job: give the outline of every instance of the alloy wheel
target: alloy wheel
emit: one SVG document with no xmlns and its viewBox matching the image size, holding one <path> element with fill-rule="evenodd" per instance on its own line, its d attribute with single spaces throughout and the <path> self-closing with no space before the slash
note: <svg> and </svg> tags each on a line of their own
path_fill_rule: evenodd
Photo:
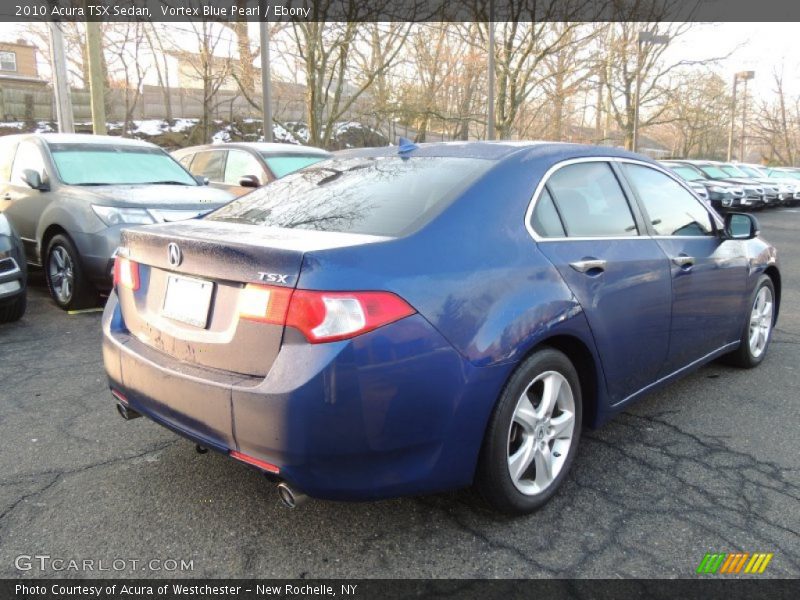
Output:
<svg viewBox="0 0 800 600">
<path fill-rule="evenodd" d="M 508 468 L 513 483 L 520 492 L 527 495 L 540 494 L 552 484 L 563 467 L 573 441 L 575 426 L 575 402 L 572 389 L 567 379 L 558 371 L 547 371 L 537 376 L 527 387 L 520 397 L 514 411 L 508 435 Z"/>
<path fill-rule="evenodd" d="M 60 303 L 65 304 L 69 303 L 72 298 L 74 287 L 74 266 L 71 258 L 66 249 L 62 246 L 54 246 L 51 251 L 48 262 L 48 273 L 52 289 Z"/>
<path fill-rule="evenodd" d="M 756 296 L 753 306 L 750 319 L 749 340 L 750 352 L 754 358 L 760 357 L 765 351 L 769 338 L 773 321 L 773 295 L 771 289 L 765 285 L 761 287 Z"/>
</svg>

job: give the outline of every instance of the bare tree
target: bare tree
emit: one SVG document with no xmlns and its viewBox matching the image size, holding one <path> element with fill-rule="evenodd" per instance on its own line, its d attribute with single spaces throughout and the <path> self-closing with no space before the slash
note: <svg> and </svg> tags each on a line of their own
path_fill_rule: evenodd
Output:
<svg viewBox="0 0 800 600">
<path fill-rule="evenodd" d="M 763 100 L 757 105 L 752 125 L 756 133 L 756 138 L 763 144 L 767 161 L 790 165 L 794 165 L 798 157 L 798 138 L 800 134 L 800 98 L 789 98 L 785 89 L 783 70 L 775 69 L 772 74 L 774 83 L 773 98 L 768 100 Z"/>
<path fill-rule="evenodd" d="M 131 125 L 135 110 L 141 98 L 143 82 L 146 74 L 146 63 L 143 59 L 143 51 L 146 39 L 145 32 L 146 24 L 139 22 L 119 22 L 109 24 L 105 34 L 105 51 L 111 58 L 110 65 L 111 73 L 114 77 L 113 87 L 121 91 L 124 99 L 124 111 L 123 116 L 124 122 L 122 135 L 126 135 Z"/>
<path fill-rule="evenodd" d="M 394 64 L 407 39 L 411 23 L 388 23 L 382 24 L 379 54 L 375 55 L 366 69 L 355 69 L 353 60 L 359 46 L 371 46 L 367 28 L 356 21 L 377 8 L 365 0 L 350 2 L 346 8 L 349 22 L 324 22 L 325 18 L 334 7 L 333 0 L 322 0 L 313 4 L 312 13 L 308 21 L 297 21 L 292 23 L 292 34 L 296 52 L 305 75 L 306 93 L 306 120 L 309 132 L 309 143 L 315 145 L 327 145 L 332 139 L 336 123 L 348 114 L 357 102 L 372 86 L 374 82 Z"/>
<path fill-rule="evenodd" d="M 189 77 L 199 80 L 202 86 L 202 116 L 199 126 L 203 142 L 210 141 L 212 120 L 215 110 L 222 104 L 218 99 L 218 92 L 231 78 L 234 63 L 230 57 L 230 48 L 225 48 L 225 37 L 222 33 L 222 27 L 214 22 L 204 20 L 199 22 L 189 22 L 197 40 L 197 52 L 190 52 L 174 46 L 172 52 L 187 69 Z"/>
</svg>

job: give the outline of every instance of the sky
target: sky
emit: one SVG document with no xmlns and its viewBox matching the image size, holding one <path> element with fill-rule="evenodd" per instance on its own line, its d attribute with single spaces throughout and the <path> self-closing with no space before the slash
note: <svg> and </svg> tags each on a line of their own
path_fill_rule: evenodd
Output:
<svg viewBox="0 0 800 600">
<path fill-rule="evenodd" d="M 748 91 L 764 98 L 770 96 L 774 88 L 773 70 L 782 71 L 787 94 L 800 96 L 800 54 L 797 47 L 800 42 L 800 23 L 718 23 L 714 24 L 698 24 L 683 36 L 672 43 L 665 53 L 665 60 L 691 60 L 723 56 L 733 51 L 730 57 L 718 64 L 717 70 L 724 79 L 732 82 L 734 73 L 749 70 L 755 71 L 755 79 L 748 83 Z"/>
<path fill-rule="evenodd" d="M 679 60 L 696 60 L 728 56 L 714 67 L 726 81 L 731 81 L 734 73 L 744 70 L 752 70 L 756 72 L 755 80 L 748 82 L 748 90 L 756 96 L 767 99 L 774 89 L 773 70 L 783 71 L 786 93 L 800 97 L 800 53 L 797 49 L 800 39 L 800 23 L 698 23 L 682 36 L 672 41 L 666 51 L 663 59 L 671 62 Z M 0 40 L 14 40 L 20 37 L 20 25 L 15 23 L 0 23 Z M 257 36 L 256 24 L 251 24 L 255 30 L 251 34 Z"/>
</svg>

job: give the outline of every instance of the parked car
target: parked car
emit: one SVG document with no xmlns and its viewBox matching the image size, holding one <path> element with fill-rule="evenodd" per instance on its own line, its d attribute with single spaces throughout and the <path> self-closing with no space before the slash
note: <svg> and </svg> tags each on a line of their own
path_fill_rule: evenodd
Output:
<svg viewBox="0 0 800 600">
<path fill-rule="evenodd" d="M 788 179 L 800 182 L 800 168 L 792 167 L 770 167 L 766 170 L 770 177 L 776 177 Z"/>
<path fill-rule="evenodd" d="M 787 185 L 776 182 L 767 177 L 763 177 L 758 173 L 752 173 L 747 170 L 739 163 L 719 163 L 719 167 L 728 174 L 733 177 L 743 177 L 751 179 L 765 188 L 765 195 L 769 201 L 769 205 L 773 207 L 782 204 L 786 201 L 792 199 L 794 189 L 790 190 Z"/>
<path fill-rule="evenodd" d="M 175 151 L 171 154 L 193 174 L 207 179 L 212 186 L 224 189 L 238 196 L 279 178 L 332 156 L 330 152 L 314 147 L 280 143 L 225 143 L 191 147 Z"/>
<path fill-rule="evenodd" d="M 124 138 L 75 134 L 31 134 L 0 137 L 0 209 L 22 238 L 28 263 L 43 266 L 48 287 L 55 302 L 64 310 L 88 307 L 97 302 L 97 292 L 110 289 L 112 280 L 112 256 L 119 243 L 120 229 L 131 224 L 147 224 L 193 218 L 229 201 L 233 195 L 203 185 L 165 152 L 153 144 Z"/>
<path fill-rule="evenodd" d="M 736 163 L 736 166 L 747 175 L 772 184 L 779 186 L 781 202 L 786 205 L 795 205 L 800 199 L 800 181 L 794 178 L 771 173 L 768 169 L 760 165 Z"/>
<path fill-rule="evenodd" d="M 0 323 L 19 320 L 25 313 L 27 300 L 26 293 L 26 264 L 21 240 L 2 213 L 0 213 Z"/>
<path fill-rule="evenodd" d="M 732 176 L 727 172 L 721 168 L 720 163 L 712 161 L 700 161 L 683 159 L 679 160 L 674 159 L 669 162 L 692 165 L 701 170 L 706 177 L 712 180 L 719 182 L 728 182 L 742 187 L 744 191 L 748 207 L 759 211 L 777 200 L 777 192 L 773 193 L 768 193 L 764 186 L 751 178 L 747 177 L 740 177 Z"/>
<path fill-rule="evenodd" d="M 707 198 L 712 207 L 721 212 L 741 210 L 753 207 L 754 201 L 745 197 L 744 189 L 739 185 L 710 179 L 698 168 L 691 164 L 669 161 L 661 161 L 662 165 L 680 177 L 695 189 L 701 186 L 706 192 Z"/>
<path fill-rule="evenodd" d="M 321 498 L 359 500 L 428 493 L 474 484 L 494 508 L 511 513 L 529 513 L 551 498 L 567 476 L 584 425 L 596 427 L 647 393 L 722 355 L 742 367 L 755 367 L 764 360 L 778 312 L 781 284 L 776 249 L 758 237 L 758 223 L 750 214 L 728 213 L 724 220 L 690 191 L 684 182 L 648 158 L 606 147 L 567 144 L 474 142 L 350 150 L 240 198 L 200 220 L 125 230 L 117 259 L 115 285 L 102 318 L 104 363 L 119 413 L 127 419 L 143 415 L 196 442 L 277 478 L 284 502 L 292 506 L 303 493 Z"/>
</svg>

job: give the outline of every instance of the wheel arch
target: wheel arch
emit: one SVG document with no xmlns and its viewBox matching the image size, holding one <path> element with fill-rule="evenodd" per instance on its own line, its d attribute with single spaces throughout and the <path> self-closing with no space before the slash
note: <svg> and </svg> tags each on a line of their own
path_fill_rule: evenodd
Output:
<svg viewBox="0 0 800 600">
<path fill-rule="evenodd" d="M 544 339 L 528 352 L 524 359 L 545 347 L 553 348 L 563 353 L 572 363 L 577 371 L 581 388 L 581 394 L 584 426 L 592 427 L 596 426 L 598 414 L 600 381 L 601 375 L 594 356 L 588 346 L 579 338 L 573 335 L 561 334 Z"/>
<path fill-rule="evenodd" d="M 775 307 L 774 322 L 777 322 L 781 301 L 782 286 L 780 273 L 778 269 L 775 265 L 770 265 L 765 269 L 764 274 L 770 278 L 774 287 L 776 296 Z"/>
<path fill-rule="evenodd" d="M 44 254 L 51 239 L 57 235 L 62 234 L 72 239 L 67 230 L 56 222 L 52 224 L 48 225 L 42 233 L 39 249 L 39 256 L 41 264 L 44 265 L 45 259 Z"/>
</svg>

